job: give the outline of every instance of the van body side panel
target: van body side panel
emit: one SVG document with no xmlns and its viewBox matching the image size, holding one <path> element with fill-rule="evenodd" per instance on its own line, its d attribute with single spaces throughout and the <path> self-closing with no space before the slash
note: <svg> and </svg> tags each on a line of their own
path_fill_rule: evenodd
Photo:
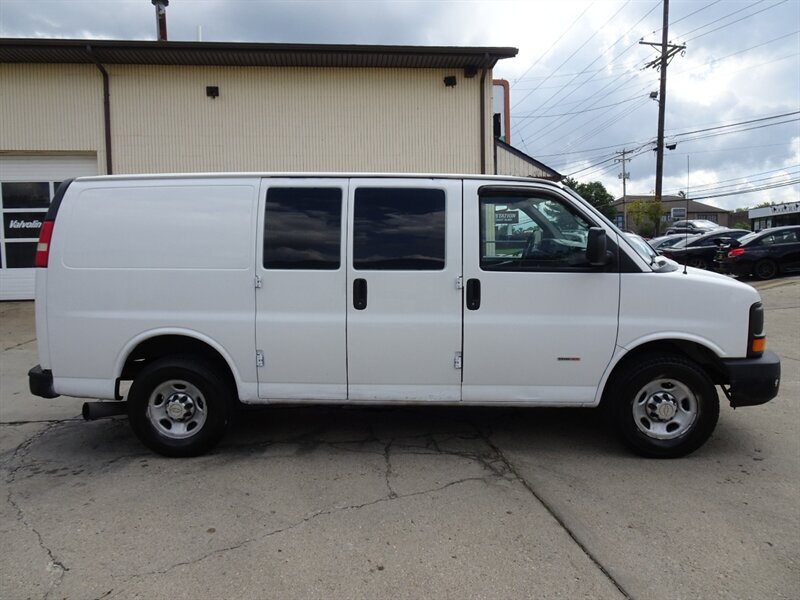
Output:
<svg viewBox="0 0 800 600">
<path fill-rule="evenodd" d="M 527 251 L 525 245 L 540 241 L 556 230 L 521 233 L 528 236 L 518 251 L 510 241 L 509 259 L 519 261 L 519 271 L 483 270 L 480 263 L 482 254 L 480 229 L 484 226 L 486 238 L 506 231 L 506 220 L 512 223 L 515 235 L 526 227 L 537 229 L 535 224 L 522 225 L 525 215 L 522 211 L 511 220 L 501 208 L 501 200 L 484 208 L 483 222 L 480 213 L 479 182 L 467 180 L 464 184 L 464 281 L 478 279 L 481 285 L 480 307 L 476 310 L 464 309 L 464 345 L 463 402 L 514 402 L 527 405 L 556 406 L 563 405 L 580 406 L 593 404 L 598 385 L 614 352 L 617 334 L 620 273 L 599 270 L 562 268 L 548 273 L 547 266 L 526 272 L 522 253 Z M 521 194 L 522 198 L 539 198 L 543 192 L 532 186 L 529 194 Z M 499 237 L 483 244 L 502 248 Z M 564 206 L 573 206 L 567 196 L 560 199 Z M 503 254 L 495 248 L 489 248 L 489 254 Z M 613 231 L 607 230 L 610 240 L 616 240 Z"/>
<path fill-rule="evenodd" d="M 256 381 L 253 329 L 255 306 L 253 257 L 258 185 L 258 178 L 186 178 L 179 180 L 103 181 L 77 181 L 70 187 L 58 215 L 47 274 L 48 293 L 47 318 L 55 390 L 75 396 L 106 397 L 97 392 L 108 387 L 113 397 L 113 383 L 125 358 L 120 355 L 130 342 L 152 331 L 168 329 L 197 333 L 196 337 L 214 340 L 231 357 L 239 383 Z M 88 385 L 81 394 L 81 380 L 110 383 Z"/>
<path fill-rule="evenodd" d="M 360 402 L 383 401 L 389 403 L 418 402 L 459 402 L 461 397 L 461 371 L 454 362 L 462 347 L 462 290 L 456 285 L 462 271 L 461 181 L 444 179 L 365 179 L 351 179 L 348 226 L 347 297 L 347 331 L 349 400 Z M 356 292 L 360 284 L 365 291 L 365 306 L 357 308 Z"/>
<path fill-rule="evenodd" d="M 621 291 L 619 345 L 628 350 L 647 342 L 662 339 L 682 339 L 696 342 L 708 348 L 721 357 L 742 357 L 747 356 L 748 320 L 741 317 L 748 314 L 751 305 L 759 301 L 759 295 L 752 287 L 722 275 L 688 267 L 686 276 L 682 268 L 670 273 L 654 273 L 622 274 Z M 720 327 L 721 318 L 727 323 Z"/>
<path fill-rule="evenodd" d="M 309 178 L 292 179 L 266 178 L 262 181 L 258 215 L 258 241 L 256 253 L 256 271 L 263 283 L 256 293 L 257 310 L 255 332 L 257 349 L 263 353 L 264 365 L 258 368 L 258 395 L 261 402 L 314 400 L 343 401 L 347 399 L 346 326 L 345 220 L 348 183 L 347 178 Z"/>
</svg>

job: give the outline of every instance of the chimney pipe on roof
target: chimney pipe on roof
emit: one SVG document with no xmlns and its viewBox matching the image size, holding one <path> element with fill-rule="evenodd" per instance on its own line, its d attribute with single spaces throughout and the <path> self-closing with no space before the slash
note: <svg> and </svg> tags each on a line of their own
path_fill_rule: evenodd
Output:
<svg viewBox="0 0 800 600">
<path fill-rule="evenodd" d="M 167 41 L 166 10 L 170 0 L 150 0 L 155 7 L 156 11 L 157 33 L 157 37 L 158 41 Z"/>
</svg>

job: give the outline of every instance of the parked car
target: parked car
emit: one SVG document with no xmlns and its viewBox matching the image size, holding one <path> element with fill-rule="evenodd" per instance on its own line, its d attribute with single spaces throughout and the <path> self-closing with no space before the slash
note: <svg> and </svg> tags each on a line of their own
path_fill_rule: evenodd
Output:
<svg viewBox="0 0 800 600">
<path fill-rule="evenodd" d="M 728 248 L 720 248 L 715 259 L 718 269 L 723 272 L 735 275 L 753 275 L 761 280 L 771 279 L 783 273 L 800 272 L 800 226 L 785 226 L 767 229 L 745 236 L 736 241 Z"/>
<path fill-rule="evenodd" d="M 682 220 L 674 222 L 666 231 L 665 235 L 680 233 L 701 234 L 720 228 L 722 227 L 718 224 L 708 220 Z"/>
<path fill-rule="evenodd" d="M 719 229 L 708 233 L 690 238 L 671 247 L 660 250 L 661 254 L 679 263 L 703 269 L 712 268 L 717 251 L 721 244 L 726 245 L 731 241 L 738 239 L 752 232 L 741 229 Z"/>
<path fill-rule="evenodd" d="M 649 245 L 656 251 L 674 246 L 674 245 L 687 239 L 687 234 L 683 233 L 679 234 L 673 234 L 661 236 L 648 240 Z M 695 234 L 690 234 L 689 239 L 693 239 Z"/>
</svg>

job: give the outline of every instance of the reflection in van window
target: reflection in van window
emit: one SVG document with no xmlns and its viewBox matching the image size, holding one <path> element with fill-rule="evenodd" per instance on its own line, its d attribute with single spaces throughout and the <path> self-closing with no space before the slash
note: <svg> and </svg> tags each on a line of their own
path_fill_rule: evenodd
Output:
<svg viewBox="0 0 800 600">
<path fill-rule="evenodd" d="M 342 191 L 338 188 L 271 188 L 267 191 L 265 220 L 263 265 L 265 269 L 336 270 L 340 266 Z"/>
<path fill-rule="evenodd" d="M 355 191 L 354 215 L 353 268 L 361 270 L 443 270 L 445 266 L 445 195 L 444 190 L 399 188 L 360 188 Z"/>
<path fill-rule="evenodd" d="M 588 267 L 585 254 L 590 223 L 561 200 L 551 197 L 490 197 L 480 198 L 481 246 L 480 262 L 482 270 L 540 271 L 554 270 L 558 271 L 578 267 Z"/>
</svg>

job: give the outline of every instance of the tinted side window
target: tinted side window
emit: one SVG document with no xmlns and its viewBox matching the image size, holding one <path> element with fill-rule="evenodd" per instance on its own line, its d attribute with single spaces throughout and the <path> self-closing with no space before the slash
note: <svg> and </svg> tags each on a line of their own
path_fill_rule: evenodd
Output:
<svg viewBox="0 0 800 600">
<path fill-rule="evenodd" d="M 342 194 L 340 188 L 270 188 L 267 193 L 265 219 L 263 267 L 269 269 L 296 269 L 337 270 L 340 265 Z"/>
<path fill-rule="evenodd" d="M 354 209 L 353 268 L 360 270 L 443 270 L 445 266 L 445 194 L 443 190 L 430 189 L 386 188 L 360 188 L 355 191 Z"/>
</svg>

